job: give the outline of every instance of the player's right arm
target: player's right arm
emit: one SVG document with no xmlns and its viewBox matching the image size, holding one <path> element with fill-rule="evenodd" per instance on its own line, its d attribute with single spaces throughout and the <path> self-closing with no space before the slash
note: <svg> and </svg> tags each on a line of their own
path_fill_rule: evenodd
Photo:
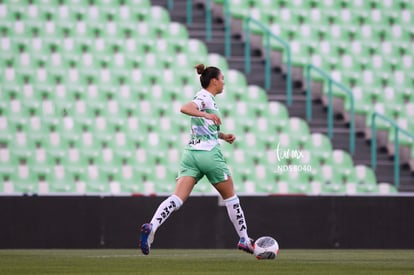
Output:
<svg viewBox="0 0 414 275">
<path fill-rule="evenodd" d="M 199 110 L 197 104 L 191 101 L 182 106 L 180 110 L 183 113 L 190 116 L 199 117 L 203 117 L 207 119 L 212 120 L 216 125 L 220 125 L 221 124 L 221 120 L 217 115 L 208 113 L 207 112 L 203 112 Z"/>
</svg>

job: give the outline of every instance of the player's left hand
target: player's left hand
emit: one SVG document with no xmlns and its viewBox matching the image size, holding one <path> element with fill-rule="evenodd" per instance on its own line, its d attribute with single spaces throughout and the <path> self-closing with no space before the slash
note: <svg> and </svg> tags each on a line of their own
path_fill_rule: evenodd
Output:
<svg viewBox="0 0 414 275">
<path fill-rule="evenodd" d="M 235 141 L 236 137 L 234 134 L 223 134 L 223 140 L 224 140 L 230 144 L 231 144 Z"/>
</svg>

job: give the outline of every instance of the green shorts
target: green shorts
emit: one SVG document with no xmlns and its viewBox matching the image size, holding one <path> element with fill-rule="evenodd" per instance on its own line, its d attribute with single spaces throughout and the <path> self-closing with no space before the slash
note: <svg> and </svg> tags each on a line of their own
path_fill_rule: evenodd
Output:
<svg viewBox="0 0 414 275">
<path fill-rule="evenodd" d="M 196 179 L 196 183 L 205 175 L 208 179 L 211 184 L 216 184 L 225 181 L 231 175 L 228 168 L 219 146 L 215 146 L 211 151 L 197 150 L 191 150 L 185 149 L 182 156 L 179 170 L 177 179 L 184 176 L 190 176 Z"/>
</svg>

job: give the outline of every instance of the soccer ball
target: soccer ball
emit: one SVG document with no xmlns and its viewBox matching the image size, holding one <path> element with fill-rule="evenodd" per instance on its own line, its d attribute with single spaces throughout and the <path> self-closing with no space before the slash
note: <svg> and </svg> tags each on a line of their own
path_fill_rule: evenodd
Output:
<svg viewBox="0 0 414 275">
<path fill-rule="evenodd" d="M 279 246 L 277 241 L 273 238 L 269 236 L 264 236 L 257 239 L 254 244 L 254 255 L 255 255 L 257 259 L 275 259 L 278 254 L 279 250 Z"/>
</svg>

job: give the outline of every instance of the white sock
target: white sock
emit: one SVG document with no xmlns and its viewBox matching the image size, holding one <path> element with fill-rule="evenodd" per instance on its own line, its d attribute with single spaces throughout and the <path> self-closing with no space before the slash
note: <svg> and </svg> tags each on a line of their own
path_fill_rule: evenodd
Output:
<svg viewBox="0 0 414 275">
<path fill-rule="evenodd" d="M 152 227 L 152 231 L 155 233 L 159 226 L 161 226 L 168 218 L 171 214 L 173 212 L 179 209 L 183 203 L 181 199 L 177 196 L 173 194 L 166 199 L 160 204 L 153 217 L 151 221 Z"/>
<path fill-rule="evenodd" d="M 240 204 L 239 198 L 235 195 L 225 200 L 224 200 L 227 210 L 229 216 L 234 226 L 234 227 L 238 234 L 240 238 L 245 237 L 248 241 L 247 226 L 242 208 Z"/>
</svg>

